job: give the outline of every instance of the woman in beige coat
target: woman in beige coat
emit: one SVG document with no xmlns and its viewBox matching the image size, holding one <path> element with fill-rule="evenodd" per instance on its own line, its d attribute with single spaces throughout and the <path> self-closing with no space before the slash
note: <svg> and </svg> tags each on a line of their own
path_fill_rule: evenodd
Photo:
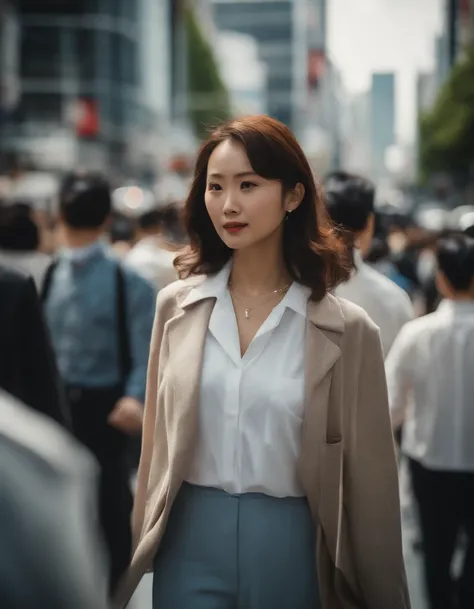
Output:
<svg viewBox="0 0 474 609">
<path fill-rule="evenodd" d="M 141 458 L 134 516 L 135 548 L 132 564 L 116 600 L 119 607 L 125 606 L 146 570 L 154 570 L 153 609 L 407 609 L 409 605 L 402 551 L 397 472 L 387 400 L 382 350 L 377 328 L 360 308 L 330 295 L 329 290 L 348 276 L 345 255 L 330 226 L 307 160 L 293 135 L 284 125 L 268 117 L 248 117 L 219 127 L 201 149 L 185 213 L 191 246 L 176 262 L 182 280 L 165 288 L 159 295 L 151 349 Z"/>
</svg>

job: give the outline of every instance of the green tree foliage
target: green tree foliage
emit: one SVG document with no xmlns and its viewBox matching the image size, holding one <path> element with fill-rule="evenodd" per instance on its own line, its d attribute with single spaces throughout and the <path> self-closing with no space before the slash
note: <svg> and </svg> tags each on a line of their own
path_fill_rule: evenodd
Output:
<svg viewBox="0 0 474 609">
<path fill-rule="evenodd" d="M 474 165 L 474 45 L 466 53 L 465 58 L 454 66 L 450 75 L 440 91 L 434 107 L 432 111 L 422 116 L 420 126 L 420 166 L 422 177 L 426 178 L 430 175 L 437 172 L 446 172 L 460 176 L 466 176 Z"/>
<path fill-rule="evenodd" d="M 230 117 L 230 107 L 228 93 L 222 81 L 211 44 L 205 38 L 192 9 L 188 8 L 185 12 L 185 19 L 187 40 L 188 100 L 188 109 L 197 137 L 205 138 L 210 128 Z"/>
</svg>

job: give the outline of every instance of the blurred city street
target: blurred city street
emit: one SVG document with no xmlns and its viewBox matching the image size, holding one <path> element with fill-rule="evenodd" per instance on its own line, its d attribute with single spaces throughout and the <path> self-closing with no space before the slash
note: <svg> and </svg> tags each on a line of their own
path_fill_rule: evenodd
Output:
<svg viewBox="0 0 474 609">
<path fill-rule="evenodd" d="M 140 570 L 164 538 L 157 565 L 157 606 L 193 605 L 194 597 L 231 598 L 233 603 L 265 608 L 317 605 L 314 541 L 317 526 L 323 533 L 318 551 L 321 598 L 336 598 L 334 567 L 343 570 L 347 589 L 367 609 L 406 609 L 405 562 L 412 609 L 474 609 L 474 95 L 474 0 L 0 0 L 0 559 L 0 609 L 105 609 L 133 596 L 129 609 L 152 609 L 153 576 Z M 400 507 L 392 441 L 398 444 Z"/>
</svg>

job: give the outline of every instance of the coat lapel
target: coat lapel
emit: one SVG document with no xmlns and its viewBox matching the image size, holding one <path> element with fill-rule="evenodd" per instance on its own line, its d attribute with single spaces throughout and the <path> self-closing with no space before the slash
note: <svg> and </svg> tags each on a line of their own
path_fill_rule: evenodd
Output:
<svg viewBox="0 0 474 609">
<path fill-rule="evenodd" d="M 337 334 L 344 331 L 344 322 L 338 301 L 331 296 L 326 296 L 319 304 L 309 301 L 307 314 L 308 322 L 306 345 L 305 408 L 302 429 L 301 451 L 298 466 L 299 479 L 314 511 L 319 511 L 321 495 L 321 467 L 323 447 L 334 439 L 327 437 L 328 410 L 330 394 L 332 371 L 341 354 L 338 345 L 326 335 L 326 331 Z"/>
<path fill-rule="evenodd" d="M 170 406 L 173 410 L 168 419 L 173 422 L 172 428 L 168 430 L 168 434 L 174 436 L 170 441 L 174 444 L 173 459 L 177 468 L 175 478 L 182 479 L 186 478 L 188 464 L 191 457 L 197 435 L 197 421 L 200 381 L 205 341 L 211 315 L 215 302 L 215 298 L 209 298 L 185 307 L 180 313 L 169 322 L 167 330 L 170 356 L 169 363 L 169 368 L 172 372 L 173 393 L 174 397 L 173 402 Z"/>
</svg>

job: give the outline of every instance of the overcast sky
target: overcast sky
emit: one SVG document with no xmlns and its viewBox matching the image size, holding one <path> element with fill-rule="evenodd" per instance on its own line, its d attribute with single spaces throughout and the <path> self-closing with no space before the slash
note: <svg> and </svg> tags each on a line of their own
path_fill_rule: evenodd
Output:
<svg viewBox="0 0 474 609">
<path fill-rule="evenodd" d="M 441 17 L 443 0 L 328 0 L 328 37 L 329 53 L 341 70 L 346 86 L 350 91 L 357 92 L 369 89 L 371 73 L 375 71 L 395 71 L 397 75 L 397 126 L 400 137 L 404 140 L 413 140 L 415 120 L 415 76 L 417 71 L 434 68 L 434 37 L 441 28 Z"/>
</svg>

